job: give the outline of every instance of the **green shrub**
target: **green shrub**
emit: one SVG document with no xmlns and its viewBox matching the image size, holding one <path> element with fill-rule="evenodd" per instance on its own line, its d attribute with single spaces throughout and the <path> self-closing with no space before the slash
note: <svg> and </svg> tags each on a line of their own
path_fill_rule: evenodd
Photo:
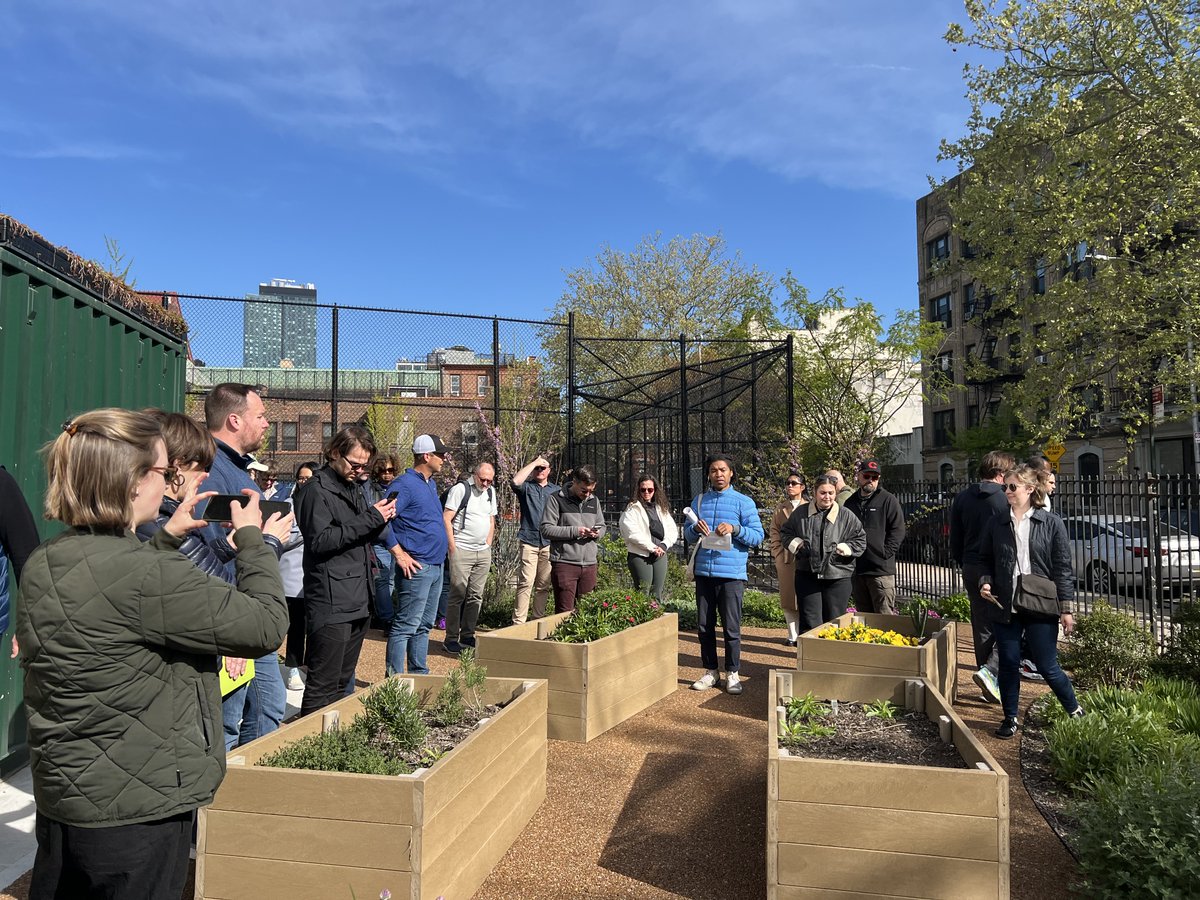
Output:
<svg viewBox="0 0 1200 900">
<path fill-rule="evenodd" d="M 962 622 L 971 622 L 969 596 L 964 592 L 959 592 L 943 598 L 936 604 L 938 611 L 942 617 Z"/>
<path fill-rule="evenodd" d="M 572 643 L 580 643 L 594 641 L 657 618 L 663 614 L 663 608 L 658 602 L 643 594 L 624 590 L 608 589 L 595 591 L 577 600 L 575 612 L 562 622 L 549 637 L 550 640 Z"/>
<path fill-rule="evenodd" d="M 1164 654 L 1152 663 L 1153 669 L 1159 674 L 1169 677 L 1188 680 L 1200 684 L 1200 601 L 1193 597 L 1181 599 L 1179 607 L 1174 613 L 1173 620 L 1174 629 Z"/>
<path fill-rule="evenodd" d="M 744 592 L 743 603 L 742 624 L 757 627 L 782 627 L 786 625 L 786 620 L 777 594 L 769 594 L 753 589 L 748 589 Z"/>
<path fill-rule="evenodd" d="M 412 768 L 393 758 L 371 743 L 365 731 L 352 727 L 310 735 L 283 746 L 259 761 L 258 765 L 272 767 L 382 775 L 397 775 L 411 773 Z"/>
<path fill-rule="evenodd" d="M 1081 825 L 1076 842 L 1086 895 L 1101 900 L 1136 897 L 1181 899 L 1195 896 L 1200 880 L 1200 793 L 1197 761 L 1156 761 L 1096 784 L 1094 789 L 1074 803 L 1071 811 Z"/>
<path fill-rule="evenodd" d="M 421 717 L 420 700 L 412 690 L 398 679 L 393 678 L 385 681 L 362 698 L 362 711 L 355 718 L 351 728 L 362 731 L 371 740 L 388 744 L 395 744 L 406 750 L 414 750 L 420 747 L 426 737 L 428 729 Z"/>
<path fill-rule="evenodd" d="M 1154 650 L 1153 639 L 1149 631 L 1128 616 L 1100 600 L 1089 613 L 1078 618 L 1063 655 L 1063 665 L 1072 669 L 1075 683 L 1084 688 L 1107 685 L 1118 686 L 1134 686 L 1141 682 L 1149 670 Z"/>
<path fill-rule="evenodd" d="M 684 631 L 693 631 L 697 628 L 698 616 L 694 590 L 689 586 L 688 590 L 676 592 L 665 598 L 663 606 L 664 612 L 673 612 L 677 614 L 679 630 Z"/>
<path fill-rule="evenodd" d="M 496 629 L 506 627 L 512 624 L 515 602 L 515 598 L 506 596 L 483 604 L 480 610 L 477 624 L 489 629 Z M 547 601 L 550 608 L 549 613 L 553 613 L 552 596 L 548 596 Z"/>
<path fill-rule="evenodd" d="M 1111 777 L 1161 755 L 1172 745 L 1177 737 L 1157 714 L 1135 708 L 1115 708 L 1103 714 L 1089 707 L 1089 714 L 1075 718 L 1063 717 L 1046 734 L 1052 768 L 1057 779 L 1073 789 L 1085 788 L 1096 781 Z"/>
<path fill-rule="evenodd" d="M 632 591 L 632 580 L 628 569 L 627 558 L 628 552 L 623 540 L 615 530 L 609 530 L 598 540 L 597 591 Z"/>
</svg>

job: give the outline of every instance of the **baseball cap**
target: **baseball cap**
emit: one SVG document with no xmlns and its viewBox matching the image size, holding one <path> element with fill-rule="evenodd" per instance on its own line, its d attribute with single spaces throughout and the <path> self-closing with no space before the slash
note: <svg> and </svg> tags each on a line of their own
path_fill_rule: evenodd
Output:
<svg viewBox="0 0 1200 900">
<path fill-rule="evenodd" d="M 439 436 L 435 434 L 423 434 L 416 437 L 412 446 L 412 452 L 416 454 L 433 453 L 442 456 L 449 452 Z"/>
<path fill-rule="evenodd" d="M 268 472 L 269 468 L 267 465 L 256 460 L 254 460 L 247 465 L 247 469 L 262 472 Z"/>
<path fill-rule="evenodd" d="M 859 464 L 858 471 L 867 473 L 880 474 L 881 472 L 881 468 L 877 460 L 873 459 L 868 459 L 863 461 Z"/>
</svg>

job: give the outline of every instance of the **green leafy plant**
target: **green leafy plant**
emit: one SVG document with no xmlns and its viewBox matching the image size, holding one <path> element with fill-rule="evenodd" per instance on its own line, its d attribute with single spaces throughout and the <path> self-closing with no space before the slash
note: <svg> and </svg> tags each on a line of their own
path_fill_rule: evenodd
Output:
<svg viewBox="0 0 1200 900">
<path fill-rule="evenodd" d="M 754 627 L 782 627 L 787 624 L 777 594 L 770 594 L 753 589 L 748 589 L 744 592 L 743 603 L 742 624 Z"/>
<path fill-rule="evenodd" d="M 780 724 L 779 739 L 784 746 L 793 746 L 810 741 L 814 738 L 835 734 L 835 729 L 825 721 L 832 713 L 831 705 L 817 698 L 811 691 L 804 696 L 788 698 L 783 705 L 785 709 L 785 721 Z"/>
<path fill-rule="evenodd" d="M 579 599 L 573 615 L 562 621 L 548 639 L 557 641 L 571 643 L 591 642 L 658 618 L 663 614 L 663 608 L 658 602 L 642 594 L 620 590 L 596 591 Z"/>
<path fill-rule="evenodd" d="M 272 767 L 382 775 L 397 775 L 410 773 L 412 768 L 371 743 L 366 731 L 355 728 L 347 728 L 309 735 L 286 745 L 259 760 L 258 765 Z"/>
<path fill-rule="evenodd" d="M 698 615 L 694 589 L 689 586 L 686 590 L 677 591 L 664 599 L 663 608 L 665 612 L 674 612 L 678 615 L 679 630 L 684 631 L 694 631 L 698 623 Z"/>
<path fill-rule="evenodd" d="M 1091 791 L 1079 797 L 1070 809 L 1080 825 L 1076 841 L 1085 895 L 1103 900 L 1133 897 L 1158 898 L 1182 898 L 1194 896 L 1200 880 L 1200 782 L 1196 760 L 1155 760 L 1096 783 Z"/>
<path fill-rule="evenodd" d="M 937 602 L 937 609 L 943 618 L 963 622 L 971 622 L 970 600 L 966 592 L 959 592 L 943 598 Z"/>
<path fill-rule="evenodd" d="M 1165 652 L 1152 663 L 1153 670 L 1162 675 L 1200 683 L 1200 600 L 1192 597 L 1182 599 L 1172 618 L 1173 629 Z"/>
<path fill-rule="evenodd" d="M 831 706 L 827 702 L 820 700 L 810 691 L 802 697 L 793 697 L 786 700 L 785 707 L 788 721 L 793 722 L 824 718 L 831 715 Z"/>
<path fill-rule="evenodd" d="M 363 710 L 356 717 L 351 727 L 361 731 L 371 739 L 384 744 L 395 744 L 407 750 L 413 750 L 421 746 L 429 730 L 422 718 L 419 698 L 409 687 L 396 678 L 387 680 L 365 695 L 362 701 Z"/>
<path fill-rule="evenodd" d="M 1075 628 L 1062 655 L 1063 665 L 1071 669 L 1076 683 L 1085 688 L 1105 685 L 1120 686 L 1132 686 L 1140 683 L 1148 672 L 1154 651 L 1153 638 L 1149 631 L 1131 618 L 1102 601 L 1098 601 L 1090 613 L 1080 616 L 1076 621 Z"/>
<path fill-rule="evenodd" d="M 819 722 L 807 721 L 792 723 L 785 723 L 781 726 L 779 740 L 785 746 L 792 746 L 807 742 L 818 737 L 832 736 L 836 732 L 833 727 Z"/>
<path fill-rule="evenodd" d="M 937 620 L 941 617 L 933 601 L 920 596 L 915 596 L 901 607 L 901 613 L 909 616 L 912 622 L 917 636 L 924 636 L 930 619 Z"/>
<path fill-rule="evenodd" d="M 885 699 L 880 699 L 869 703 L 865 703 L 863 707 L 866 716 L 869 717 L 890 720 L 894 719 L 898 711 L 898 707 L 890 701 Z"/>
</svg>

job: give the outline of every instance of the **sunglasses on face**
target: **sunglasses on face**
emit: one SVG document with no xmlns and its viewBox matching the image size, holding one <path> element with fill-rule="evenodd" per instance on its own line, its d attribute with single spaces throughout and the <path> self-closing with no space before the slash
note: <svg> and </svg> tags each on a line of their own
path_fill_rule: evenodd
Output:
<svg viewBox="0 0 1200 900">
<path fill-rule="evenodd" d="M 1004 485 L 1006 492 L 1014 492 L 1018 490 L 1018 488 L 1024 486 L 1014 483 L 1007 483 Z"/>
<path fill-rule="evenodd" d="M 796 486 L 800 487 L 804 486 L 804 482 L 794 480 L 790 480 L 785 483 L 789 486 Z"/>
<path fill-rule="evenodd" d="M 386 474 L 395 474 L 396 469 L 392 467 L 386 467 L 381 470 L 381 473 Z"/>
<path fill-rule="evenodd" d="M 353 463 L 346 459 L 345 461 L 348 467 L 351 472 L 361 472 L 368 468 L 369 463 Z"/>
<path fill-rule="evenodd" d="M 179 469 L 174 466 L 167 466 L 163 467 L 155 466 L 150 466 L 147 470 L 161 473 L 166 484 L 170 485 L 174 485 L 179 474 Z"/>
<path fill-rule="evenodd" d="M 875 473 L 861 473 L 862 477 L 868 480 L 876 481 L 880 479 L 880 475 Z"/>
<path fill-rule="evenodd" d="M 492 478 L 485 478 L 477 476 L 477 481 L 481 484 L 490 484 L 495 480 Z"/>
<path fill-rule="evenodd" d="M 638 489 L 640 493 L 654 493 L 656 488 L 651 487 L 642 487 Z"/>
</svg>

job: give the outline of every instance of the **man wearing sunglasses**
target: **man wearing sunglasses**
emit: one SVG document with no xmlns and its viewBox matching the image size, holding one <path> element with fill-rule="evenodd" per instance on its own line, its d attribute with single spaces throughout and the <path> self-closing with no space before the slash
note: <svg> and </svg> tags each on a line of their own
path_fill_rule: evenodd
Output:
<svg viewBox="0 0 1200 900">
<path fill-rule="evenodd" d="M 326 462 L 296 496 L 295 509 L 304 540 L 304 594 L 307 623 L 308 676 L 300 713 L 305 716 L 343 697 L 351 683 L 368 625 L 373 591 L 373 547 L 394 515 L 395 503 L 387 498 L 369 505 L 360 485 L 369 470 L 376 448 L 371 434 L 360 425 L 343 426 L 334 436 L 325 452 Z"/>
<path fill-rule="evenodd" d="M 856 472 L 857 490 L 845 501 L 845 508 L 851 511 L 861 521 L 867 537 L 867 549 L 856 560 L 855 573 L 852 577 L 852 595 L 856 608 L 860 610 L 890 615 L 895 614 L 896 580 L 896 555 L 907 531 L 900 503 L 894 495 L 880 487 L 881 467 L 876 459 L 868 459 L 860 462 Z"/>
</svg>

